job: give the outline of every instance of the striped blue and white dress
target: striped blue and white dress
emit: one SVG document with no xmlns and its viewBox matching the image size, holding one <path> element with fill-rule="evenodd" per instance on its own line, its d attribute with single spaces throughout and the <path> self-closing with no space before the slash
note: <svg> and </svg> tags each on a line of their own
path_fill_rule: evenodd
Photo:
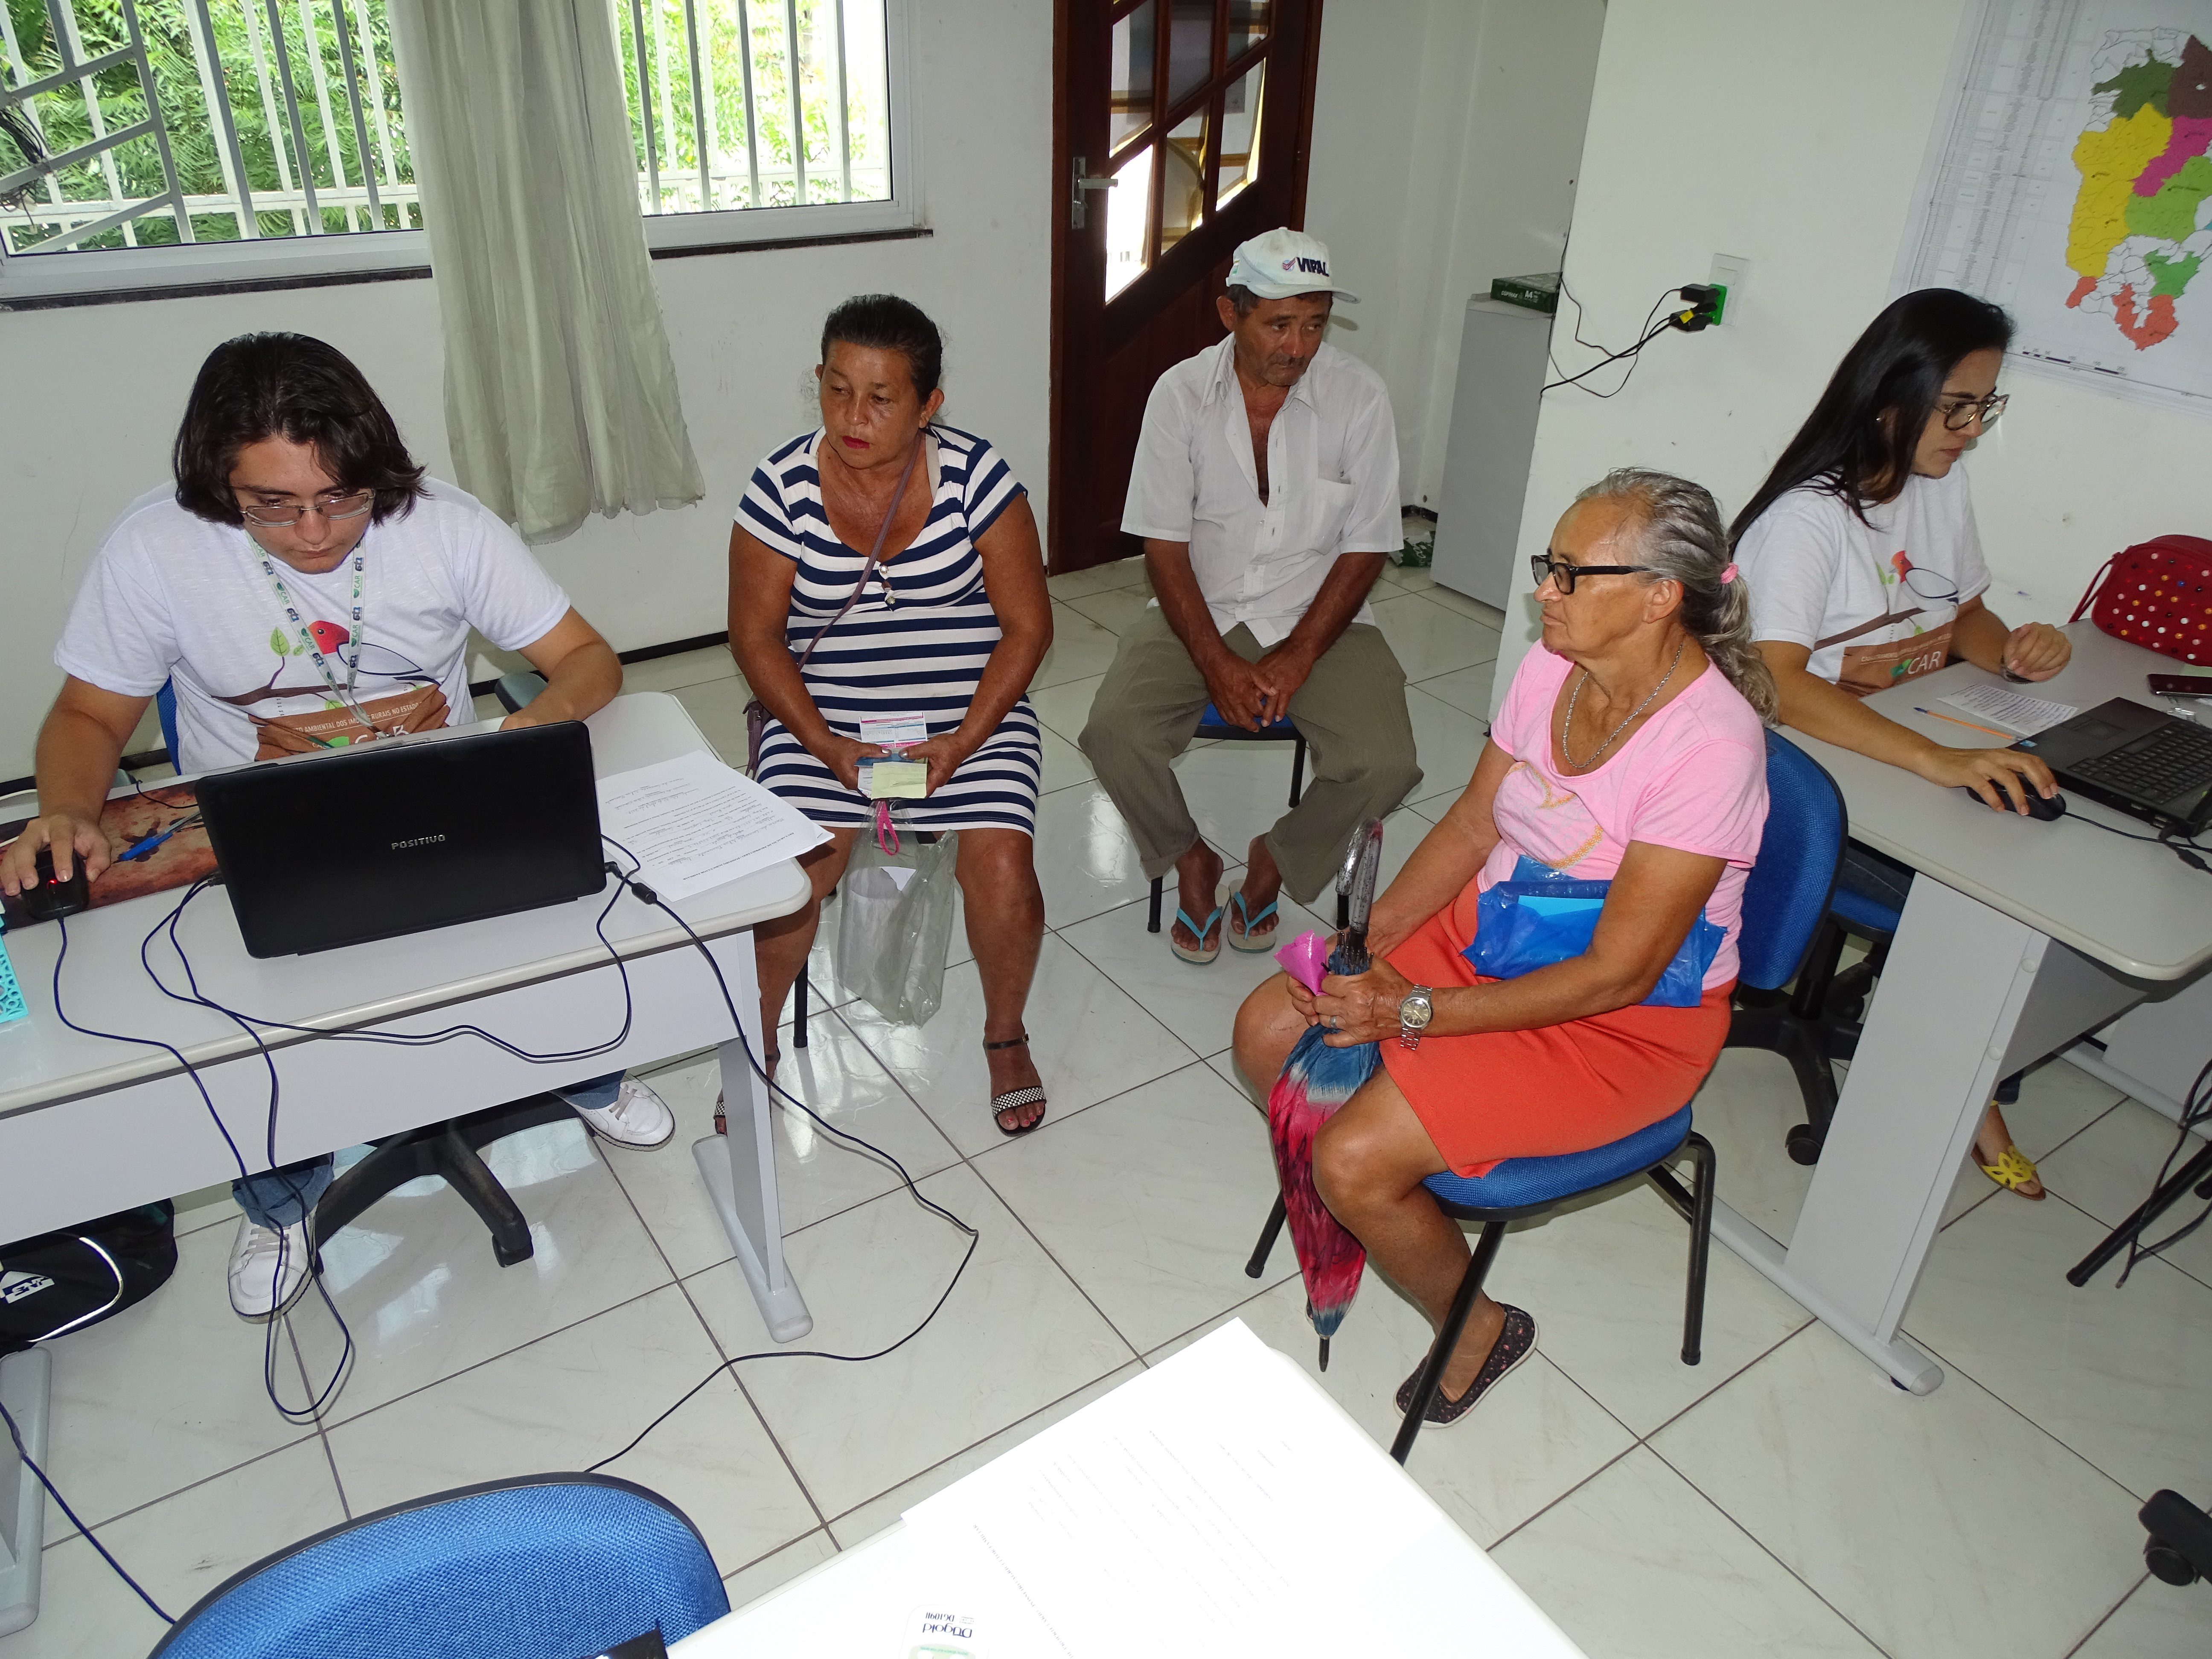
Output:
<svg viewBox="0 0 2212 1659">
<path fill-rule="evenodd" d="M 976 541 L 1024 489 L 988 441 L 953 428 L 937 425 L 923 465 L 935 468 L 932 509 L 911 545 L 878 564 L 860 599 L 825 638 L 802 671 L 805 686 L 831 729 L 856 740 L 862 716 L 922 718 L 932 737 L 956 730 L 964 717 L 1002 630 L 987 595 Z M 736 515 L 741 528 L 797 564 L 785 635 L 795 658 L 839 611 L 859 579 L 866 555 L 842 543 L 830 528 L 819 490 L 818 429 L 782 446 L 756 469 Z M 1025 696 L 944 785 L 925 799 L 894 802 L 895 821 L 920 832 L 1006 827 L 1033 835 L 1042 760 L 1037 721 Z M 758 780 L 819 825 L 865 828 L 874 821 L 873 802 L 844 785 L 782 726 L 772 719 L 763 740 Z"/>
</svg>

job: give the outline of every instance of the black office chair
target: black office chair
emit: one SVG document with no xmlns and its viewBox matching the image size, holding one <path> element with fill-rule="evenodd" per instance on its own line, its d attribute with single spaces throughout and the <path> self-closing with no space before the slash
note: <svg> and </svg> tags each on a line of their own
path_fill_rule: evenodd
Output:
<svg viewBox="0 0 2212 1659">
<path fill-rule="evenodd" d="M 1286 714 L 1256 732 L 1226 722 L 1210 702 L 1201 713 L 1191 739 L 1255 742 L 1291 742 L 1294 745 L 1293 763 L 1287 805 L 1295 809 L 1302 796 L 1307 754 L 1307 741 Z M 1147 931 L 1155 934 L 1161 931 L 1164 877 L 1153 878 L 1150 889 Z M 1348 899 L 1339 894 L 1337 927 L 1340 930 L 1348 925 Z"/>
<path fill-rule="evenodd" d="M 422 1176 L 441 1177 L 471 1206 L 490 1234 L 496 1261 L 503 1267 L 531 1258 L 533 1249 L 527 1218 L 481 1157 L 481 1150 L 493 1141 L 534 1127 L 574 1118 L 573 1108 L 552 1093 L 542 1093 L 515 1102 L 495 1106 L 374 1142 L 371 1152 L 335 1177 L 311 1213 L 313 1239 L 318 1250 L 339 1231 L 398 1188 Z M 544 679 L 534 673 L 517 672 L 501 677 L 494 692 L 508 713 L 516 712 L 545 688 Z"/>
</svg>

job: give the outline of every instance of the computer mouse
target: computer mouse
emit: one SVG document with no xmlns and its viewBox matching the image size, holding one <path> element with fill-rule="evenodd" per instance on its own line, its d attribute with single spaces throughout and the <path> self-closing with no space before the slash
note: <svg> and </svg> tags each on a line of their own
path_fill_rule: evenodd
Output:
<svg viewBox="0 0 2212 1659">
<path fill-rule="evenodd" d="M 75 860 L 71 878 L 66 881 L 57 881 L 51 849 L 41 849 L 35 856 L 36 885 L 24 887 L 21 894 L 27 918 L 36 921 L 82 912 L 88 907 L 88 888 L 82 860 Z"/>
<path fill-rule="evenodd" d="M 2030 789 L 2027 795 L 2027 816 L 2035 821 L 2050 822 L 2063 817 L 2067 811 L 2067 803 L 2062 793 L 2046 798 Z M 2017 807 L 2011 792 L 2000 781 L 1993 781 L 1991 787 L 2006 803 L 2003 811 L 2017 813 Z M 1973 790 L 1961 787 L 1960 792 L 1979 805 L 1987 805 Z"/>
</svg>

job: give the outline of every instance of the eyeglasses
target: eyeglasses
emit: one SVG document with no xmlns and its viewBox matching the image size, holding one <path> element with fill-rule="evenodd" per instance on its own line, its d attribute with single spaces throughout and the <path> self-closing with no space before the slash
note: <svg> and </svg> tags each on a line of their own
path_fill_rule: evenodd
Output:
<svg viewBox="0 0 2212 1659">
<path fill-rule="evenodd" d="M 1995 422 L 2008 404 L 2008 394 L 1994 394 L 1979 400 L 1968 399 L 1942 403 L 1938 405 L 1946 429 L 1963 431 L 1978 418 L 1984 429 Z"/>
<path fill-rule="evenodd" d="M 1551 559 L 1547 554 L 1531 555 L 1531 568 L 1535 585 L 1540 588 L 1547 579 L 1555 581 L 1562 596 L 1573 594 L 1577 581 L 1582 576 L 1637 574 L 1656 574 L 1651 567 L 1623 565 L 1577 565 Z"/>
<path fill-rule="evenodd" d="M 1955 603 L 1960 599 L 1961 592 L 1955 584 L 1938 572 L 1911 567 L 1903 573 L 1903 584 L 1916 597 L 1938 603 Z"/>
<path fill-rule="evenodd" d="M 372 511 L 376 494 L 371 489 L 351 492 L 330 492 L 317 497 L 312 507 L 249 505 L 241 501 L 237 504 L 244 519 L 260 527 L 289 527 L 297 525 L 308 511 L 318 513 L 331 523 L 355 520 Z"/>
</svg>

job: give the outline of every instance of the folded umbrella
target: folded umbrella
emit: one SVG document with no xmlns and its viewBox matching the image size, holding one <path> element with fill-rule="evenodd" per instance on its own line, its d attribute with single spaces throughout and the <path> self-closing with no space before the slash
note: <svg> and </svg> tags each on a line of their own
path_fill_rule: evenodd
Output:
<svg viewBox="0 0 2212 1659">
<path fill-rule="evenodd" d="M 1288 1225 L 1307 1289 L 1309 1314 L 1319 1338 L 1321 1368 L 1328 1364 L 1329 1342 L 1355 1295 L 1364 1266 L 1364 1249 L 1323 1205 L 1312 1182 L 1312 1142 L 1321 1125 L 1365 1082 L 1379 1063 L 1378 1044 L 1329 1047 L 1325 1027 L 1316 1024 L 1301 1034 L 1267 1099 L 1270 1133 Z M 1337 885 L 1347 896 L 1347 927 L 1328 958 L 1329 973 L 1348 975 L 1366 972 L 1371 961 L 1364 942 L 1381 855 L 1382 824 L 1369 818 L 1353 836 Z"/>
</svg>

